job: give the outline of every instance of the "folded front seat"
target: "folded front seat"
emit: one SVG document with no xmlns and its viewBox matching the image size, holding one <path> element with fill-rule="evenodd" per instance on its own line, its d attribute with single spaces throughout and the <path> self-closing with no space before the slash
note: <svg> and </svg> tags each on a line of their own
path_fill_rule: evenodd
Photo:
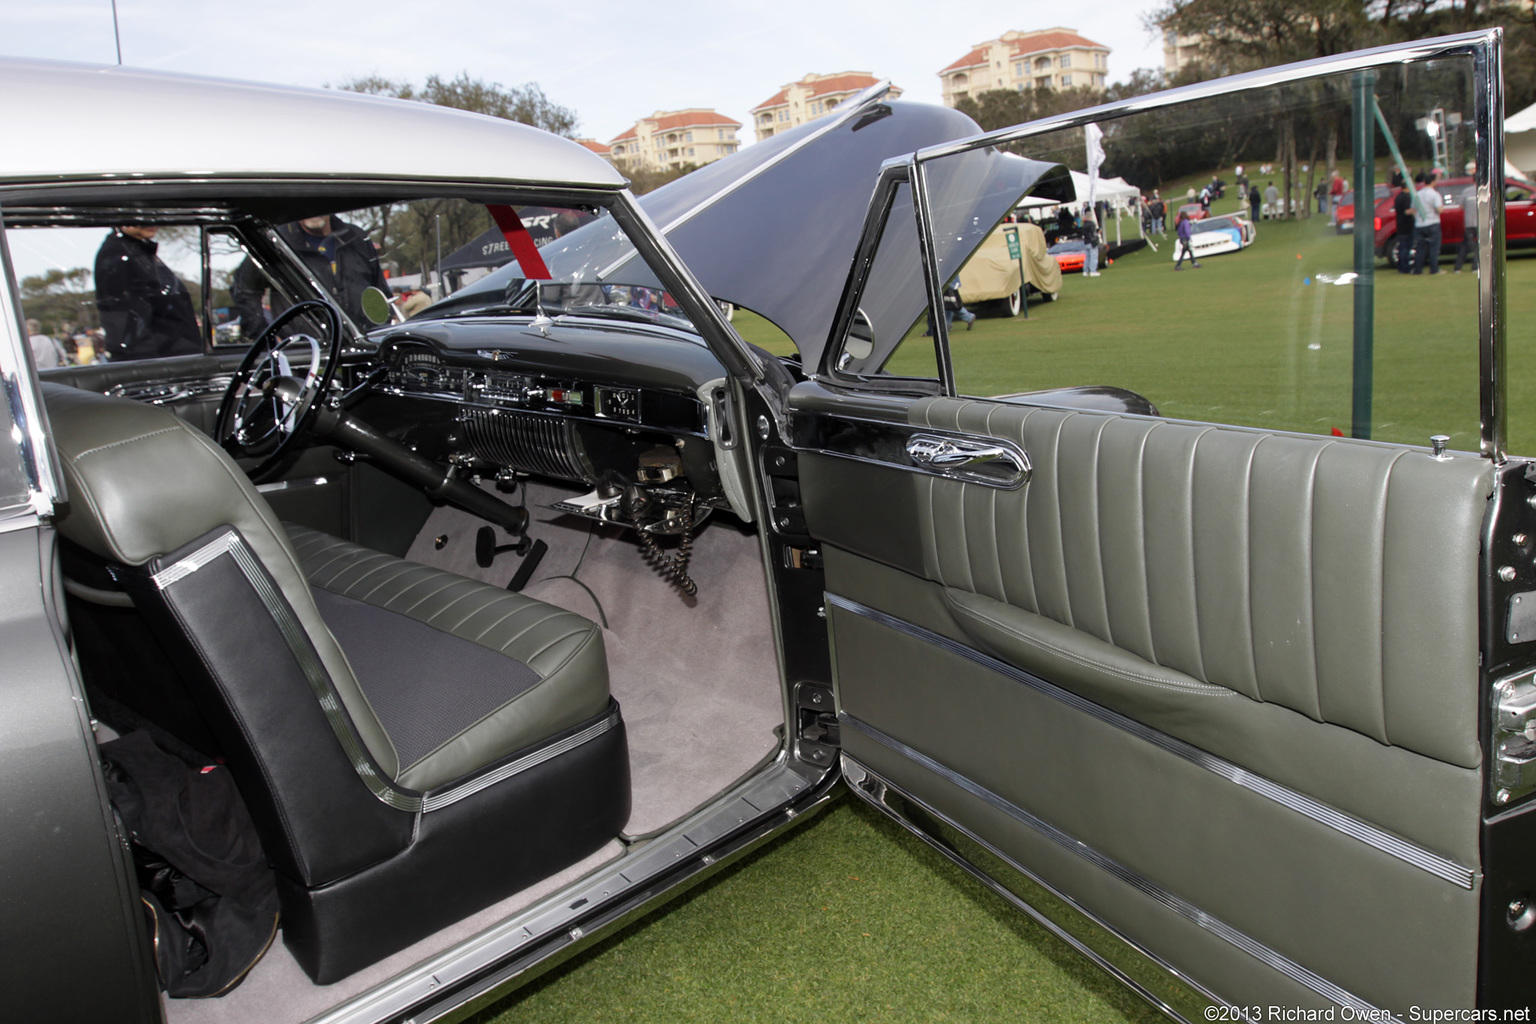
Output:
<svg viewBox="0 0 1536 1024">
<path fill-rule="evenodd" d="M 609 694 L 601 631 L 587 619 L 535 600 L 368 550 L 297 526 L 285 531 L 238 467 L 209 438 L 157 407 L 46 383 L 43 390 L 70 497 L 57 523 L 59 532 L 117 580 L 160 643 L 241 787 L 278 878 L 285 942 L 314 981 L 328 984 L 581 859 L 618 834 L 630 814 L 629 769 L 623 722 Z"/>
</svg>

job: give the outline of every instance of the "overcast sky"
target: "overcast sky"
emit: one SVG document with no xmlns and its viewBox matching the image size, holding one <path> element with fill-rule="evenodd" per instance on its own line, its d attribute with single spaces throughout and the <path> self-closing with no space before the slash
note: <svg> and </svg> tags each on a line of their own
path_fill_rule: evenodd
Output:
<svg viewBox="0 0 1536 1024">
<path fill-rule="evenodd" d="M 550 99 L 577 112 L 579 134 L 606 142 L 655 110 L 710 106 L 749 126 L 748 110 L 805 73 L 862 70 L 893 80 L 913 100 L 939 102 L 938 71 L 981 42 L 1010 29 L 1029 30 L 1063 25 L 1111 48 L 1109 81 L 1123 80 L 1135 68 L 1161 66 L 1161 47 L 1141 22 L 1154 0 L 1088 0 L 1074 5 L 982 2 L 975 0 L 895 0 L 858 4 L 837 0 L 611 2 L 602 0 L 531 4 L 511 0 L 414 0 L 118 0 L 123 63 L 135 66 L 316 87 L 372 73 L 419 83 L 430 73 L 451 77 L 460 72 L 510 86 L 537 81 Z M 102 63 L 115 63 L 111 0 L 0 0 L 0 54 Z M 230 144 L 252 144 L 235 126 L 226 126 Z M 218 144 L 220 126 L 209 125 L 210 144 Z"/>
</svg>

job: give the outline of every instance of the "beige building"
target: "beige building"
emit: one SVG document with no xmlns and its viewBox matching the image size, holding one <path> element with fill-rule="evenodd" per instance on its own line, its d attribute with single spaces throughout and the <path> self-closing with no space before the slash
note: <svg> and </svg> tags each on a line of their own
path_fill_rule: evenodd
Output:
<svg viewBox="0 0 1536 1024">
<path fill-rule="evenodd" d="M 1205 38 L 1200 34 L 1182 35 L 1171 30 L 1165 30 L 1163 35 L 1164 65 L 1165 73 L 1171 77 L 1191 62 L 1199 58 L 1199 49 Z"/>
<path fill-rule="evenodd" d="M 831 112 L 846 100 L 881 81 L 868 72 L 846 71 L 832 74 L 809 74 L 800 80 L 786 85 L 770 98 L 750 111 L 757 142 Z M 901 91 L 893 86 L 888 95 L 892 100 L 900 97 Z"/>
<path fill-rule="evenodd" d="M 1081 36 L 1073 29 L 1059 27 L 1026 32 L 1008 31 L 999 38 L 976 44 L 970 52 L 939 72 L 943 104 L 953 107 L 963 97 L 1001 89 L 1021 91 L 1032 88 L 1061 89 L 1083 87 L 1103 90 L 1107 81 L 1107 65 L 1110 48 Z"/>
<path fill-rule="evenodd" d="M 610 159 L 620 168 L 663 171 L 690 164 L 703 166 L 739 150 L 739 122 L 712 109 L 690 108 L 678 111 L 658 111 L 649 117 L 640 119 L 635 125 L 610 142 Z"/>
</svg>

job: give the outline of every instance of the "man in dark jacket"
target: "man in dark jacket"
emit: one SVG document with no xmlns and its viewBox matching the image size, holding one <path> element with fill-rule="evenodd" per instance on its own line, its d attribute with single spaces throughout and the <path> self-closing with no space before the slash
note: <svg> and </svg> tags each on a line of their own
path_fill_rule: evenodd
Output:
<svg viewBox="0 0 1536 1024">
<path fill-rule="evenodd" d="M 370 322 L 363 313 L 361 298 L 366 287 L 375 286 L 389 296 L 392 292 L 382 270 L 374 244 L 363 229 L 330 214 L 281 225 L 278 230 L 309 271 L 334 297 L 337 304 L 355 324 L 366 329 Z M 245 335 L 253 337 L 267 324 L 260 299 L 267 286 L 262 274 L 248 259 L 237 271 L 232 286 L 232 298 Z M 274 315 L 283 311 L 273 308 Z"/>
<path fill-rule="evenodd" d="M 1410 274 L 1415 234 L 1415 218 L 1413 208 L 1413 191 L 1405 186 L 1394 195 L 1393 206 L 1395 217 L 1395 227 L 1396 263 L 1399 274 Z"/>
<path fill-rule="evenodd" d="M 99 248 L 94 267 L 96 302 L 104 331 L 106 350 L 114 360 L 130 360 L 202 353 L 203 345 L 191 298 L 186 286 L 157 255 L 156 226 L 128 226 L 116 227 Z"/>
</svg>

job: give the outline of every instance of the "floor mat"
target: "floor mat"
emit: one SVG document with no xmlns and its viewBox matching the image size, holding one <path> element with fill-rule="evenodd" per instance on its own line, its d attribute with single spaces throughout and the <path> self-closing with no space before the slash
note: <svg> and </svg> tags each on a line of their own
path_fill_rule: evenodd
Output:
<svg viewBox="0 0 1536 1024">
<path fill-rule="evenodd" d="M 769 622 L 766 588 L 757 536 L 724 515 L 697 531 L 688 570 L 698 587 L 697 597 L 688 597 L 646 563 L 631 531 L 551 511 L 545 506 L 576 492 L 536 484 L 528 486 L 529 536 L 546 542 L 548 550 L 523 593 L 607 624 L 604 633 L 612 693 L 622 706 L 630 750 L 635 805 L 626 833 L 644 835 L 683 817 L 755 767 L 777 747 L 783 711 L 776 654 Z M 499 555 L 489 570 L 475 563 L 475 536 L 484 521 L 447 507 L 435 509 L 405 557 L 503 587 L 522 565 L 515 552 Z M 509 539 L 498 530 L 498 544 Z"/>
</svg>

